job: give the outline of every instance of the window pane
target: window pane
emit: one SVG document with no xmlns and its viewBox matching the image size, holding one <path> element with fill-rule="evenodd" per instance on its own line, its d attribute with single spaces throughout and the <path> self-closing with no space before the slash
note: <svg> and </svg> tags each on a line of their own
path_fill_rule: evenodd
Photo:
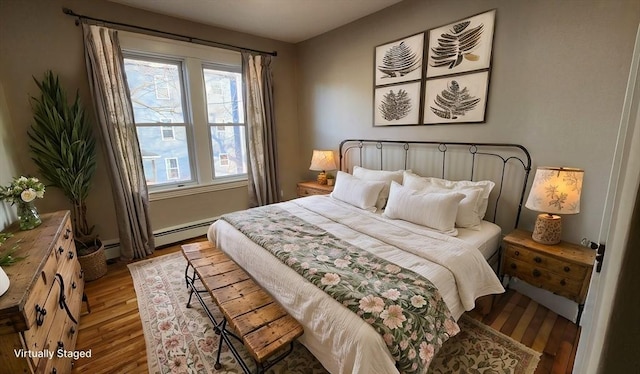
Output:
<svg viewBox="0 0 640 374">
<path fill-rule="evenodd" d="M 245 151 L 246 147 L 245 142 L 245 126 L 210 126 L 210 131 L 213 151 L 214 169 L 214 177 L 220 177 L 247 174 L 247 167 Z"/>
<path fill-rule="evenodd" d="M 207 68 L 203 68 L 206 93 L 208 121 L 210 124 L 231 123 L 244 123 L 244 110 L 242 98 L 242 79 L 240 73 L 230 72 Z"/>
<path fill-rule="evenodd" d="M 168 127 L 160 126 L 137 126 L 137 132 L 143 160 L 143 166 L 147 184 L 150 186 L 192 180 L 189 158 L 188 146 L 186 136 L 186 128 L 183 126 L 172 126 L 173 139 L 163 138 L 163 131 Z"/>
<path fill-rule="evenodd" d="M 180 75 L 181 65 L 177 63 L 167 63 L 125 58 L 125 69 L 136 123 L 185 123 L 182 105 L 182 93 Z"/>
</svg>

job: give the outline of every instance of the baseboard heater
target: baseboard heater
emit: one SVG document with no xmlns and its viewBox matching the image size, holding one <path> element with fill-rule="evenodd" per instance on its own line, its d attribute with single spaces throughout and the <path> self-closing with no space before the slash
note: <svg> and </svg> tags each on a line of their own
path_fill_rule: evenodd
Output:
<svg viewBox="0 0 640 374">
<path fill-rule="evenodd" d="M 205 235 L 210 225 L 217 220 L 217 217 L 198 221 L 191 222 L 183 225 L 179 225 L 154 231 L 153 234 L 156 248 L 158 248 L 178 242 L 200 236 Z M 103 241 L 103 242 L 107 259 L 118 258 L 120 257 L 120 242 L 116 239 Z"/>
</svg>

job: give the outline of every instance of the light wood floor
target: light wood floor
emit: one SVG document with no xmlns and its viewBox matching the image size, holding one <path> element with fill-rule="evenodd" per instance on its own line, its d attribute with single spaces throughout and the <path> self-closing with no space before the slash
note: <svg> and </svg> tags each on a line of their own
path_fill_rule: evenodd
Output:
<svg viewBox="0 0 640 374">
<path fill-rule="evenodd" d="M 80 321 L 80 326 L 76 350 L 91 350 L 93 356 L 89 359 L 81 359 L 76 362 L 72 373 L 147 373 L 146 349 L 133 282 L 126 264 L 116 263 L 108 266 L 108 274 L 100 279 L 86 283 L 85 290 L 90 302 L 91 313 L 87 313 L 84 305 Z M 506 293 L 496 297 L 492 311 L 484 317 L 474 310 L 468 313 L 473 317 L 543 354 L 535 374 L 554 373 L 571 373 L 579 334 L 579 327 L 562 317 L 515 291 L 510 290 Z M 180 246 L 176 245 L 156 251 L 152 257 L 159 256 L 181 250 Z"/>
</svg>

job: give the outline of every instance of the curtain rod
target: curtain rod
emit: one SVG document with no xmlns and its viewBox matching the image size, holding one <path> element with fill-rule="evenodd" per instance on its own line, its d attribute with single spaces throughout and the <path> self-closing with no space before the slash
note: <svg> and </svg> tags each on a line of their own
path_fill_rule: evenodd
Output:
<svg viewBox="0 0 640 374">
<path fill-rule="evenodd" d="M 78 25 L 82 22 L 92 21 L 95 23 L 101 23 L 106 25 L 115 26 L 125 31 L 127 28 L 142 31 L 147 34 L 158 34 L 169 37 L 175 40 L 184 41 L 192 43 L 211 46 L 238 51 L 241 52 L 246 51 L 253 52 L 265 55 L 277 56 L 277 51 L 268 52 L 254 49 L 246 48 L 224 43 L 193 37 L 183 35 L 154 29 L 150 28 L 96 18 L 75 13 L 71 9 L 63 7 L 62 9 L 63 13 L 70 16 L 77 17 L 76 21 L 76 25 Z"/>
</svg>

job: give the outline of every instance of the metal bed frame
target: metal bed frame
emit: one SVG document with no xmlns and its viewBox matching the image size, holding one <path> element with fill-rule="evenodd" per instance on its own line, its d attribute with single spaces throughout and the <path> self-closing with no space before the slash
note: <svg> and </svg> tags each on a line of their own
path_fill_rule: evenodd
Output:
<svg viewBox="0 0 640 374">
<path fill-rule="evenodd" d="M 372 168 L 380 170 L 390 170 L 394 167 L 407 170 L 412 167 L 419 168 L 418 161 L 413 165 L 409 165 L 414 153 L 428 152 L 441 158 L 441 169 L 438 175 L 426 175 L 445 179 L 452 169 L 460 163 L 454 162 L 453 157 L 464 158 L 468 169 L 465 173 L 457 169 L 458 175 L 467 175 L 469 180 L 474 181 L 483 176 L 478 170 L 481 166 L 481 160 L 489 159 L 497 163 L 499 178 L 490 178 L 496 185 L 492 193 L 494 197 L 492 222 L 497 224 L 498 208 L 500 204 L 505 184 L 505 178 L 508 165 L 515 164 L 517 170 L 523 173 L 519 188 L 520 194 L 516 197 L 517 209 L 514 228 L 518 227 L 528 179 L 531 168 L 531 158 L 527 149 L 523 145 L 504 143 L 487 143 L 432 141 L 371 140 L 367 139 L 348 139 L 342 141 L 339 148 L 340 170 L 349 172 L 349 166 L 356 165 L 353 161 L 357 155 L 358 161 L 358 166 Z M 387 156 L 392 152 L 404 159 L 399 165 Z M 373 160 L 379 158 L 379 165 L 371 166 Z"/>
</svg>

